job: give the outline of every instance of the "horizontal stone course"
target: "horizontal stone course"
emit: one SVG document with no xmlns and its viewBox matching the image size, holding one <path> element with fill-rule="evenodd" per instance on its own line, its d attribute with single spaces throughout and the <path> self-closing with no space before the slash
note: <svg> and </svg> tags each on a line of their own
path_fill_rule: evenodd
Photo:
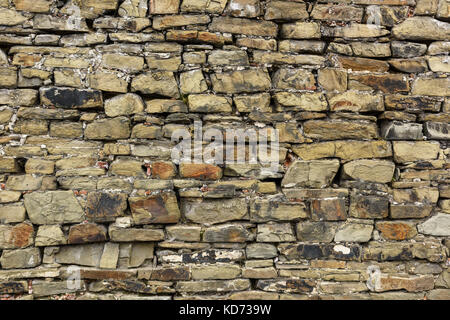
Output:
<svg viewBox="0 0 450 320">
<path fill-rule="evenodd" d="M 448 0 L 307 0 L 106 0 L 100 1 L 0 0 L 0 299 L 167 299 L 277 299 L 449 299 L 450 285 L 448 266 L 450 243 L 450 89 L 449 78 L 450 22 Z M 76 271 L 81 283 L 77 289 L 67 285 Z"/>
</svg>

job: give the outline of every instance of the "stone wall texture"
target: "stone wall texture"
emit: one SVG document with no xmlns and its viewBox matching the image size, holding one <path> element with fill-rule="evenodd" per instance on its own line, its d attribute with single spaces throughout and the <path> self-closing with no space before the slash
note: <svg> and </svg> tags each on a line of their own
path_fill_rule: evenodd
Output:
<svg viewBox="0 0 450 320">
<path fill-rule="evenodd" d="M 317 0 L 0 0 L 0 297 L 6 299 L 450 299 L 450 57 L 450 0 Z M 171 160 L 172 134 L 177 129 L 193 130 L 194 121 L 202 121 L 203 129 L 276 128 L 280 136 L 278 172 L 269 172 L 260 164 L 178 164 Z"/>
</svg>

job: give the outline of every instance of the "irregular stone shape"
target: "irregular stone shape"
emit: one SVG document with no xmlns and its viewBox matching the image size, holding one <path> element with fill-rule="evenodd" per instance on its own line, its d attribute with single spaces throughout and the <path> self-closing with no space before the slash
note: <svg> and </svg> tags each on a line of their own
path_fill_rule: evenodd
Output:
<svg viewBox="0 0 450 320">
<path fill-rule="evenodd" d="M 41 254 L 39 248 L 28 248 L 26 249 L 8 250 L 4 250 L 0 258 L 0 263 L 3 269 L 13 269 L 28 268 L 32 268 L 37 266 L 41 264 Z"/>
<path fill-rule="evenodd" d="M 325 199 L 315 199 L 311 200 L 311 220 L 316 221 L 335 221 L 346 220 L 347 216 L 347 210 L 345 202 L 345 199 L 341 198 L 329 198 Z"/>
<path fill-rule="evenodd" d="M 175 78 L 173 72 L 161 71 L 156 72 L 149 72 L 141 74 L 132 79 L 131 88 L 133 92 L 139 91 L 144 94 L 156 94 L 169 97 L 176 98 L 180 96 L 177 83 Z"/>
<path fill-rule="evenodd" d="M 270 1 L 267 5 L 265 12 L 264 19 L 267 20 L 293 20 L 308 19 L 309 17 L 305 3 L 288 2 L 280 1 Z M 254 10 L 255 14 L 259 11 Z"/>
<path fill-rule="evenodd" d="M 392 156 L 392 150 L 391 143 L 386 141 L 358 141 L 350 140 L 348 141 L 332 141 L 309 144 L 302 144 L 291 147 L 292 149 L 302 160 L 311 160 L 323 158 L 330 158 L 335 157 L 340 158 L 343 160 L 353 160 L 363 158 L 383 158 Z"/>
<path fill-rule="evenodd" d="M 346 91 L 345 93 L 333 95 L 328 95 L 329 102 L 331 111 L 344 111 L 361 112 L 380 111 L 384 111 L 384 107 L 383 98 L 381 95 L 375 95 L 362 92 L 354 91 Z"/>
<path fill-rule="evenodd" d="M 258 224 L 257 229 L 257 242 L 290 242 L 295 241 L 295 236 L 293 232 L 292 226 L 288 223 L 268 223 L 264 224 Z"/>
<path fill-rule="evenodd" d="M 223 11 L 227 3 L 227 0 L 220 0 L 212 2 L 213 1 L 203 0 L 183 0 L 181 6 L 181 11 L 186 12 L 203 12 L 221 14 Z"/>
<path fill-rule="evenodd" d="M 358 90 L 379 90 L 385 93 L 392 93 L 409 92 L 410 89 L 409 82 L 406 76 L 402 74 L 350 74 L 349 79 L 348 88 Z"/>
<path fill-rule="evenodd" d="M 59 251 L 55 255 L 55 262 L 62 264 L 72 264 L 84 266 L 98 267 L 99 265 L 102 254 L 103 254 L 104 244 L 86 244 L 84 245 L 79 245 L 65 246 L 61 247 Z"/>
<path fill-rule="evenodd" d="M 42 88 L 39 90 L 40 94 L 41 103 L 52 106 L 69 109 L 82 109 L 102 107 L 103 103 L 102 95 L 100 91 L 96 90 L 86 89 L 78 89 L 62 87 L 52 87 L 48 88 Z"/>
<path fill-rule="evenodd" d="M 43 225 L 39 227 L 35 241 L 35 246 L 50 246 L 63 245 L 67 243 L 64 233 L 59 225 Z"/>
<path fill-rule="evenodd" d="M 320 24 L 313 22 L 297 22 L 295 23 L 283 24 L 281 30 L 281 36 L 286 39 L 317 39 L 321 37 L 320 28 Z"/>
<path fill-rule="evenodd" d="M 359 261 L 362 251 L 360 246 L 356 244 L 340 245 L 342 244 L 308 244 L 296 243 L 294 244 L 280 244 L 278 247 L 280 254 L 284 256 L 289 260 L 308 259 L 308 260 L 321 259 L 330 259 L 352 261 L 352 260 Z"/>
<path fill-rule="evenodd" d="M 106 242 L 104 248 L 103 253 L 101 258 L 99 266 L 100 268 L 109 269 L 115 269 L 117 266 L 117 264 L 119 256 L 120 245 L 116 243 Z"/>
<path fill-rule="evenodd" d="M 337 231 L 334 240 L 336 242 L 367 242 L 371 239 L 372 235 L 373 228 L 374 228 L 372 224 L 352 223 L 347 223 L 340 227 Z"/>
<path fill-rule="evenodd" d="M 106 227 L 92 223 L 82 223 L 84 224 L 75 225 L 70 227 L 68 239 L 68 244 L 79 244 L 97 242 L 104 242 L 108 239 L 106 235 L 107 233 Z"/>
<path fill-rule="evenodd" d="M 277 256 L 277 250 L 275 246 L 271 244 L 261 243 L 252 243 L 247 245 L 246 250 L 246 257 L 249 259 L 268 259 L 273 258 Z"/>
<path fill-rule="evenodd" d="M 110 171 L 111 173 L 115 175 L 128 176 L 133 176 L 137 177 L 145 175 L 142 166 L 144 164 L 140 161 L 130 160 L 120 160 L 120 159 L 115 161 L 111 164 Z"/>
<path fill-rule="evenodd" d="M 380 292 L 396 290 L 405 290 L 409 292 L 418 292 L 430 290 L 434 288 L 434 280 L 433 276 L 429 275 L 419 276 L 412 276 L 406 275 L 402 276 L 381 274 L 379 278 L 374 282 L 375 286 L 369 286 L 369 289 L 376 292 Z"/>
<path fill-rule="evenodd" d="M 130 254 L 129 262 L 128 263 L 128 267 L 139 267 L 146 263 L 146 261 L 152 261 L 154 254 L 154 243 L 150 242 L 146 243 L 147 242 L 143 242 L 139 243 L 133 243 L 132 246 Z M 156 274 L 154 278 L 156 280 L 166 280 L 164 279 L 157 279 Z M 152 275 L 153 277 L 153 272 Z"/>
<path fill-rule="evenodd" d="M 177 254 L 161 256 L 161 261 L 168 263 L 182 262 L 185 263 L 205 264 L 220 263 L 227 263 L 237 261 L 241 261 L 245 259 L 245 255 L 243 250 L 234 250 L 214 249 L 209 250 L 204 250 L 197 252 L 193 253 L 189 253 Z"/>
<path fill-rule="evenodd" d="M 435 236 L 450 236 L 450 215 L 445 213 L 438 213 L 438 214 L 430 218 L 417 226 L 419 232 L 423 234 Z"/>
<path fill-rule="evenodd" d="M 127 194 L 121 193 L 122 194 L 117 194 L 94 192 L 90 192 L 88 195 L 86 205 L 86 218 L 91 221 L 100 222 L 110 222 L 114 221 L 118 217 L 123 216 L 124 212 L 127 208 Z"/>
<path fill-rule="evenodd" d="M 84 217 L 84 213 L 78 201 L 75 197 L 72 191 L 49 191 L 45 192 L 33 192 L 24 195 L 24 203 L 28 216 L 33 224 L 43 225 L 46 224 L 54 224 L 77 223 L 83 221 Z"/>
<path fill-rule="evenodd" d="M 437 57 L 430 57 L 427 59 L 431 71 L 436 72 L 445 72 L 449 73 L 450 71 L 450 65 L 448 61 L 445 57 L 439 56 L 435 56 Z"/>
<path fill-rule="evenodd" d="M 126 1 L 122 2 L 118 10 L 118 14 L 122 17 L 145 17 L 148 9 L 148 1 L 144 0 L 124 0 Z"/>
<path fill-rule="evenodd" d="M 158 16 L 153 18 L 152 28 L 159 30 L 176 27 L 187 26 L 201 24 L 208 24 L 210 21 L 210 17 L 206 15 L 175 15 L 171 16 Z"/>
<path fill-rule="evenodd" d="M 224 225 L 220 225 L 206 228 L 203 234 L 203 242 L 245 242 L 254 240 L 255 236 L 247 230 L 244 226 L 236 224 L 235 225 L 231 224 Z"/>
<path fill-rule="evenodd" d="M 214 91 L 218 93 L 239 93 L 265 91 L 269 90 L 271 86 L 271 82 L 270 77 L 266 70 L 262 69 L 251 69 L 247 70 L 238 71 L 219 73 L 215 73 L 211 75 L 211 80 L 213 87 Z"/>
<path fill-rule="evenodd" d="M 272 292 L 293 293 L 308 293 L 313 291 L 316 284 L 313 280 L 295 279 L 277 280 L 279 279 L 272 279 L 268 280 L 258 280 L 257 284 L 257 288 L 266 291 Z"/>
<path fill-rule="evenodd" d="M 373 59 L 353 57 L 333 56 L 332 58 L 335 67 L 337 67 L 345 69 L 349 69 L 353 71 L 361 71 L 382 72 L 387 72 L 389 68 L 389 64 L 386 62 Z"/>
<path fill-rule="evenodd" d="M 236 220 L 244 220 L 248 219 L 246 199 L 238 198 L 232 199 L 209 200 L 195 199 L 181 199 L 181 208 L 185 217 L 192 222 L 204 224 L 213 224 Z"/>
<path fill-rule="evenodd" d="M 426 78 L 418 77 L 413 83 L 413 87 L 411 91 L 412 95 L 417 95 L 440 96 L 450 96 L 450 90 L 447 89 L 450 87 L 450 77 L 444 78 Z"/>
<path fill-rule="evenodd" d="M 212 22 L 209 26 L 209 30 L 213 32 L 224 32 L 238 34 L 243 34 L 255 36 L 276 37 L 278 30 L 278 26 L 274 23 L 269 21 L 257 20 L 246 19 L 242 18 L 222 17 L 214 17 Z"/>
<path fill-rule="evenodd" d="M 109 140 L 128 139 L 130 136 L 130 120 L 125 117 L 118 117 L 110 119 L 105 119 L 97 120 L 87 125 L 85 131 L 85 138 L 95 140 Z"/>
<path fill-rule="evenodd" d="M 0 249 L 9 249 L 24 248 L 29 246 L 33 244 L 34 240 L 34 230 L 32 225 L 28 222 L 24 222 L 19 224 L 13 225 L 0 225 L 1 236 L 0 239 Z"/>
<path fill-rule="evenodd" d="M 328 243 L 333 241 L 338 225 L 337 223 L 320 221 L 321 222 L 317 222 L 306 221 L 304 222 L 299 222 L 296 227 L 297 240 L 305 242 L 323 242 Z"/>
<path fill-rule="evenodd" d="M 192 267 L 191 271 L 193 280 L 203 280 L 218 279 L 223 280 L 230 279 L 234 279 L 240 276 L 241 272 L 241 268 L 237 265 L 229 264 L 217 264 L 219 265 L 203 266 L 196 266 Z"/>
<path fill-rule="evenodd" d="M 391 182 L 394 174 L 395 166 L 393 162 L 382 160 L 355 160 L 344 164 L 343 169 L 343 177 L 358 180 L 369 181 L 373 182 L 386 183 Z"/>
<path fill-rule="evenodd" d="M 200 234 L 201 232 L 201 227 L 197 226 L 181 225 L 173 225 L 175 226 L 170 226 L 166 227 L 166 231 L 169 239 L 172 239 L 182 241 L 195 242 L 199 242 L 201 238 Z"/>
<path fill-rule="evenodd" d="M 310 71 L 302 69 L 292 69 L 282 68 L 277 70 L 272 77 L 273 86 L 276 88 L 281 89 L 313 90 L 316 88 L 316 84 L 314 76 Z"/>
<path fill-rule="evenodd" d="M 16 191 L 32 191 L 37 190 L 42 187 L 42 182 L 43 178 L 41 177 L 36 177 L 30 174 L 25 174 L 27 175 L 13 176 L 9 176 L 6 185 L 8 189 Z"/>
<path fill-rule="evenodd" d="M 415 204 L 390 204 L 390 214 L 391 218 L 398 219 L 416 218 L 416 219 L 420 218 L 424 218 L 429 216 L 433 208 L 431 205 Z"/>
<path fill-rule="evenodd" d="M 423 132 L 422 124 L 410 123 L 405 123 L 397 121 L 386 121 L 381 124 L 381 135 L 384 139 L 391 140 L 423 140 L 423 135 L 422 130 Z"/>
<path fill-rule="evenodd" d="M 180 89 L 182 94 L 200 93 L 204 92 L 208 90 L 208 86 L 204 77 L 203 73 L 201 69 L 196 69 L 198 70 L 193 70 L 181 73 L 180 76 Z"/>
<path fill-rule="evenodd" d="M 20 205 L 7 205 L 3 206 L 0 206 L 0 223 L 15 223 L 22 222 L 24 221 L 26 216 L 25 213 L 25 207 Z"/>
<path fill-rule="evenodd" d="M 131 115 L 137 113 L 143 112 L 144 108 L 144 103 L 141 97 L 136 94 L 128 93 L 129 94 L 119 95 L 105 101 L 105 105 L 104 106 L 105 110 L 105 114 L 110 117 L 115 117 L 123 115 Z"/>
<path fill-rule="evenodd" d="M 164 239 L 164 231 L 160 229 L 148 229 L 126 228 L 116 228 L 112 226 L 109 229 L 109 234 L 111 241 L 118 242 L 149 242 L 160 241 Z"/>
<path fill-rule="evenodd" d="M 233 280 L 218 280 L 196 281 L 180 281 L 175 285 L 175 289 L 179 292 L 195 293 L 215 291 L 226 292 L 247 290 L 250 286 L 250 281 L 247 279 L 237 279 Z"/>
<path fill-rule="evenodd" d="M 28 283 L 25 281 L 0 281 L 0 294 L 20 294 L 27 293 L 28 291 Z"/>
<path fill-rule="evenodd" d="M 324 111 L 328 109 L 328 104 L 325 95 L 321 94 L 313 93 L 303 93 L 299 94 L 297 93 L 283 92 L 275 93 L 274 98 L 277 103 L 285 107 L 289 107 L 295 110 L 314 111 Z"/>
<path fill-rule="evenodd" d="M 10 90 L 4 89 L 0 89 L 0 96 L 2 103 L 11 106 L 19 106 L 17 105 L 26 106 L 31 106 L 37 101 L 38 95 L 38 91 L 31 89 L 14 89 Z"/>
<path fill-rule="evenodd" d="M 185 103 L 181 101 L 173 100 L 157 99 L 153 99 L 155 100 L 146 100 L 146 109 L 145 111 L 149 113 L 171 113 L 180 112 L 184 113 L 188 111 L 188 109 Z"/>
<path fill-rule="evenodd" d="M 251 203 L 250 210 L 250 217 L 252 221 L 260 222 L 275 221 L 290 221 L 308 217 L 306 206 L 304 203 L 294 203 L 286 201 L 274 199 L 275 200 L 267 199 L 262 199 L 260 200 L 256 200 Z"/>
<path fill-rule="evenodd" d="M 416 224 L 410 222 L 390 221 L 383 221 L 381 222 L 377 222 L 376 227 L 377 230 L 380 231 L 382 237 L 387 240 L 406 240 L 414 238 L 417 234 Z"/>
<path fill-rule="evenodd" d="M 180 0 L 151 0 L 149 4 L 149 13 L 152 14 L 174 14 L 178 13 L 180 5 Z"/>
<path fill-rule="evenodd" d="M 170 223 L 177 223 L 180 218 L 180 212 L 178 206 L 176 195 L 172 192 L 167 192 L 145 197 L 130 197 L 129 199 L 130 207 L 133 218 L 135 224 Z"/>
<path fill-rule="evenodd" d="M 322 188 L 330 185 L 340 167 L 338 160 L 322 160 L 302 161 L 298 160 L 291 164 L 286 173 L 281 184 L 284 187 L 303 187 Z"/>
<path fill-rule="evenodd" d="M 425 54 L 427 50 L 427 46 L 425 44 L 409 42 L 396 41 L 392 41 L 394 42 L 391 42 L 392 54 L 394 57 L 405 58 L 411 58 L 424 55 Z"/>
<path fill-rule="evenodd" d="M 21 192 L 16 191 L 12 191 L 0 190 L 0 203 L 8 203 L 15 202 L 19 200 L 21 196 Z"/>
<path fill-rule="evenodd" d="M 378 219 L 387 218 L 389 211 L 389 202 L 387 198 L 378 196 L 357 194 L 351 196 L 350 206 L 349 211 L 350 216 L 357 218 L 368 219 Z"/>
<path fill-rule="evenodd" d="M 434 19 L 430 17 L 411 17 L 397 25 L 392 29 L 392 33 L 395 38 L 403 40 L 416 40 L 420 41 L 427 40 L 447 40 L 450 36 L 450 24 Z"/>
<path fill-rule="evenodd" d="M 0 157 L 0 172 L 3 173 L 16 173 L 20 172 L 21 169 L 18 163 L 17 159 L 13 158 Z"/>
<path fill-rule="evenodd" d="M 439 143 L 435 142 L 422 141 L 414 142 L 409 142 L 399 141 L 397 142 L 393 142 L 394 161 L 398 163 L 404 163 L 408 162 L 419 161 L 432 160 L 437 159 L 440 148 Z"/>
<path fill-rule="evenodd" d="M 0 20 L 2 25 L 11 26 L 21 24 L 30 19 L 24 16 L 20 13 L 14 10 L 5 8 L 0 8 Z"/>
<path fill-rule="evenodd" d="M 378 129 L 375 123 L 359 121 L 358 122 L 354 121 L 332 120 L 333 121 L 325 120 L 309 120 L 304 123 L 303 128 L 306 136 L 316 139 L 330 140 L 351 139 L 373 139 L 378 137 Z"/>
<path fill-rule="evenodd" d="M 428 71 L 428 65 L 426 59 L 419 57 L 419 58 L 397 59 L 392 59 L 388 61 L 391 66 L 398 70 L 402 72 L 409 73 L 422 73 Z"/>
<path fill-rule="evenodd" d="M 424 127 L 425 131 L 425 135 L 430 139 L 437 140 L 450 140 L 450 124 L 446 123 L 432 122 L 425 122 L 425 126 Z"/>
<path fill-rule="evenodd" d="M 109 92 L 113 92 L 126 93 L 128 89 L 128 83 L 126 79 L 121 78 L 121 74 L 115 71 L 108 70 L 110 71 L 98 71 L 88 74 L 88 80 L 90 87 L 96 89 Z"/>
<path fill-rule="evenodd" d="M 203 95 L 189 95 L 188 99 L 189 109 L 192 112 L 210 113 L 213 112 L 225 112 L 230 113 L 232 110 L 232 102 L 230 98 L 213 95 L 201 94 Z"/>
<path fill-rule="evenodd" d="M 346 26 L 325 29 L 322 36 L 337 37 L 350 38 L 374 38 L 384 36 L 389 34 L 389 31 L 380 26 L 369 24 L 364 24 L 352 23 Z"/>
<path fill-rule="evenodd" d="M 181 177 L 186 178 L 192 178 L 204 180 L 219 180 L 222 176 L 222 169 L 219 167 L 214 165 L 208 164 L 183 163 L 182 163 L 180 165 L 180 173 Z"/>
</svg>

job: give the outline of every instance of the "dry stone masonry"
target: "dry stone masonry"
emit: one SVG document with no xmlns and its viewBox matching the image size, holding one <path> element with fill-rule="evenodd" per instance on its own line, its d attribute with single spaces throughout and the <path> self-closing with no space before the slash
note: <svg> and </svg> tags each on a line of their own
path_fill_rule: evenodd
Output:
<svg viewBox="0 0 450 320">
<path fill-rule="evenodd" d="M 14 0 L 0 0 L 0 299 L 450 299 L 450 0 Z M 199 120 L 205 129 L 270 129 L 279 131 L 279 147 L 270 151 L 280 154 L 276 172 L 269 171 L 260 163 L 178 163 L 172 159 L 172 134 L 181 128 L 192 131 Z"/>
</svg>

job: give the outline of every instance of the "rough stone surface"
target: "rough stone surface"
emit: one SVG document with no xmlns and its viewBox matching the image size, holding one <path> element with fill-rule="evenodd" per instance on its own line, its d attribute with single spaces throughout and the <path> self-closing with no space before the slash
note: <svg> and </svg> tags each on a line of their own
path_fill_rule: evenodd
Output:
<svg viewBox="0 0 450 320">
<path fill-rule="evenodd" d="M 449 299 L 450 133 L 450 11 L 449 0 L 34 0 L 0 0 L 0 299 L 11 300 L 184 300 L 239 299 L 308 300 Z M 70 289 L 66 283 L 79 275 L 81 286 Z"/>
</svg>

